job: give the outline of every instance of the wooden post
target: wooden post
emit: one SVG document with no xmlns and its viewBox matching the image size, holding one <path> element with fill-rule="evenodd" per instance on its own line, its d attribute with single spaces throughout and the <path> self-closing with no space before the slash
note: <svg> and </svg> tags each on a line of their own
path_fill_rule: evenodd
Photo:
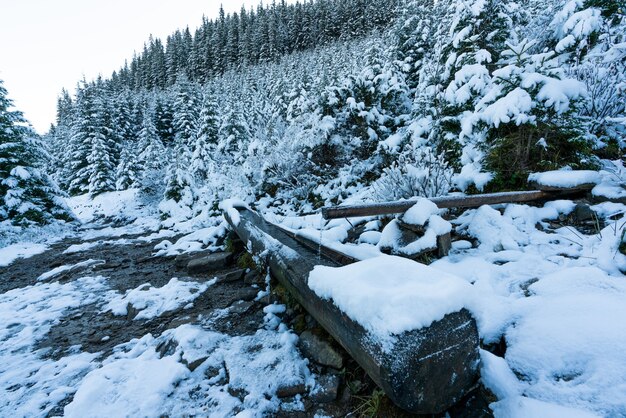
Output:
<svg viewBox="0 0 626 418">
<path fill-rule="evenodd" d="M 443 412 L 461 399 L 474 384 L 478 376 L 479 353 L 478 348 L 478 335 L 475 321 L 466 309 L 452 313 L 428 327 L 409 331 L 396 336 L 397 341 L 392 352 L 385 352 L 376 342 L 371 340 L 363 326 L 349 318 L 330 301 L 321 298 L 308 287 L 308 276 L 315 265 L 339 266 L 340 264 L 314 251 L 297 241 L 283 230 L 267 222 L 257 214 L 247 209 L 239 209 L 239 222 L 234 222 L 227 210 L 224 215 L 235 231 L 254 254 L 264 256 L 272 274 L 318 322 L 358 363 L 398 406 L 413 413 L 430 414 Z"/>
</svg>

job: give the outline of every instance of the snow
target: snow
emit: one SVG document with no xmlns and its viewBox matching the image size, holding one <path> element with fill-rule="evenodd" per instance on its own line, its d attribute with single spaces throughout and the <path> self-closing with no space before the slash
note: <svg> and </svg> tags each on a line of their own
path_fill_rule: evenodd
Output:
<svg viewBox="0 0 626 418">
<path fill-rule="evenodd" d="M 106 289 L 104 277 L 86 277 L 67 284 L 51 283 L 43 283 L 12 290 L 0 295 L 0 323 L 0 385 L 4 388 L 0 411 L 2 415 L 12 414 L 18 416 L 43 416 L 68 395 L 73 393 L 72 385 L 93 367 L 91 361 L 96 358 L 97 354 L 83 353 L 71 354 L 61 358 L 57 361 L 42 358 L 43 350 L 34 350 L 35 343 L 45 337 L 48 332 L 69 310 L 92 303 L 97 300 L 95 294 Z"/>
<path fill-rule="evenodd" d="M 349 317 L 363 326 L 378 343 L 387 351 L 393 347 L 393 336 L 409 330 L 418 329 L 429 326 L 432 322 L 442 319 L 446 314 L 458 311 L 468 305 L 472 290 L 471 286 L 464 280 L 436 269 L 401 257 L 383 255 L 339 268 L 316 266 L 309 276 L 308 283 L 311 289 L 322 298 L 330 300 Z"/>
<path fill-rule="evenodd" d="M 17 243 L 1 248 L 0 249 L 0 267 L 8 266 L 16 260 L 22 258 L 28 258 L 46 251 L 49 247 L 43 244 L 25 243 Z"/>
<path fill-rule="evenodd" d="M 528 178 L 528 182 L 535 182 L 540 186 L 544 186 L 562 188 L 574 188 L 582 185 L 599 183 L 601 179 L 599 172 L 588 170 L 559 170 L 557 171 L 550 171 L 530 174 Z"/>
<path fill-rule="evenodd" d="M 236 208 L 243 208 L 250 209 L 248 205 L 242 200 L 237 198 L 227 199 L 219 203 L 219 209 L 227 213 L 232 222 L 234 226 L 238 226 L 240 220 L 240 216 L 239 212 Z"/>
<path fill-rule="evenodd" d="M 433 202 L 428 199 L 424 198 L 419 198 L 414 205 L 403 214 L 402 219 L 405 223 L 414 225 L 423 226 L 427 223 L 431 215 L 438 214 L 440 209 Z"/>
<path fill-rule="evenodd" d="M 221 246 L 216 245 L 218 240 L 226 235 L 228 226 L 226 221 L 222 221 L 216 226 L 200 228 L 178 239 L 175 244 L 166 239 L 155 246 L 156 253 L 155 256 L 173 256 L 184 253 L 190 253 L 203 250 L 214 251 L 221 249 Z"/>
<path fill-rule="evenodd" d="M 586 411 L 565 406 L 557 405 L 522 396 L 518 396 L 505 399 L 490 405 L 496 417 L 509 418 L 524 418 L 531 417 L 554 418 L 597 418 L 600 416 Z"/>
<path fill-rule="evenodd" d="M 82 381 L 71 403 L 65 407 L 64 412 L 65 417 L 84 417 L 86 413 L 91 417 L 97 417 L 146 416 L 157 417 L 165 415 L 169 412 L 166 408 L 162 400 L 173 391 L 176 384 L 188 375 L 188 369 L 171 356 L 160 359 L 157 353 L 149 349 L 138 355 L 132 350 L 128 353 L 121 352 L 105 360 L 102 367 L 89 373 Z M 151 340 L 149 335 L 145 340 Z"/>
<path fill-rule="evenodd" d="M 549 227 L 547 222 L 572 211 L 575 203 L 561 199 L 536 208 L 525 205 L 506 205 L 502 212 L 486 206 L 465 212 L 455 223 L 457 230 L 478 240 L 477 249 L 466 245 L 451 252 L 450 256 L 434 262 L 433 267 L 462 277 L 474 285 L 476 298 L 469 305 L 477 321 L 480 336 L 485 344 L 495 343 L 504 337 L 507 344 L 506 357 L 500 358 L 482 351 L 482 380 L 501 400 L 492 406 L 497 416 L 594 416 L 621 416 L 626 414 L 624 350 L 616 348 L 626 346 L 626 312 L 622 301 L 626 294 L 626 286 L 619 268 L 626 269 L 622 256 L 617 250 L 620 239 L 619 227 L 624 220 L 609 224 L 596 234 L 584 235 L 569 227 L 543 231 L 537 229 L 537 223 Z M 621 213 L 626 207 L 615 202 L 591 206 L 600 215 Z"/>
<path fill-rule="evenodd" d="M 37 279 L 37 281 L 45 281 L 58 276 L 69 271 L 82 268 L 87 267 L 93 266 L 99 264 L 103 264 L 106 262 L 103 260 L 98 260 L 91 259 L 71 265 L 65 265 L 57 267 L 51 270 L 40 275 Z"/>
<path fill-rule="evenodd" d="M 216 278 L 204 283 L 182 281 L 176 278 L 172 278 L 167 284 L 157 289 L 148 283 L 141 285 L 134 289 L 128 291 L 123 295 L 118 295 L 112 298 L 110 302 L 104 307 L 104 312 L 110 311 L 115 315 L 127 315 L 129 305 L 140 312 L 133 319 L 149 319 L 160 316 L 164 313 L 175 310 L 192 302 L 216 282 Z"/>
<path fill-rule="evenodd" d="M 79 244 L 74 244 L 70 246 L 65 250 L 64 250 L 63 254 L 70 254 L 82 252 L 87 251 L 100 246 L 113 245 L 132 245 L 133 241 L 126 239 L 120 239 L 116 240 L 105 241 L 101 240 L 92 242 L 86 242 Z"/>
</svg>

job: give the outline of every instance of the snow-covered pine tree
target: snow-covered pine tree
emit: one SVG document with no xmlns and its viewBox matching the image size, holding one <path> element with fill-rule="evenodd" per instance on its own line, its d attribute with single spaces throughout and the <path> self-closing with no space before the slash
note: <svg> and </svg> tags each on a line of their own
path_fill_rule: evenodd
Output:
<svg viewBox="0 0 626 418">
<path fill-rule="evenodd" d="M 77 86 L 77 94 L 75 104 L 75 115 L 71 122 L 70 135 L 68 146 L 70 166 L 67 171 L 68 177 L 63 183 L 67 184 L 67 191 L 72 195 L 77 195 L 85 193 L 89 191 L 89 178 L 90 174 L 88 157 L 91 152 L 91 139 L 96 133 L 96 102 L 95 88 L 87 83 L 83 79 L 82 86 Z"/>
<path fill-rule="evenodd" d="M 210 172 L 210 166 L 218 143 L 219 121 L 217 106 L 213 93 L 206 89 L 203 95 L 202 106 L 199 116 L 197 129 L 191 161 L 191 172 L 199 182 L 204 182 Z"/>
<path fill-rule="evenodd" d="M 197 130 L 197 125 L 199 104 L 198 93 L 199 87 L 195 84 L 190 82 L 184 74 L 180 74 L 177 78 L 176 84 L 174 88 L 176 96 L 175 96 L 173 120 L 173 124 L 175 135 L 175 142 L 182 143 L 188 148 L 192 147 Z"/>
<path fill-rule="evenodd" d="M 219 133 L 219 141 L 217 149 L 227 160 L 241 162 L 245 157 L 244 153 L 247 148 L 251 135 L 249 126 L 247 121 L 244 117 L 239 105 L 235 103 L 229 103 L 225 111 L 225 115 L 220 126 Z"/>
<path fill-rule="evenodd" d="M 137 145 L 133 142 L 128 141 L 122 145 L 122 151 L 120 155 L 119 163 L 116 170 L 116 190 L 126 190 L 130 188 L 134 188 L 139 185 L 141 168 L 139 164 L 139 159 Z"/>
<path fill-rule="evenodd" d="M 165 162 L 167 158 L 167 151 L 158 133 L 154 120 L 155 116 L 152 109 L 145 107 L 143 110 L 143 121 L 139 136 L 139 149 L 138 164 L 141 169 L 139 180 L 139 184 L 142 192 L 147 195 L 152 196 L 162 193 L 164 186 L 164 181 L 163 183 Z"/>
<path fill-rule="evenodd" d="M 89 137 L 91 149 L 87 159 L 89 164 L 86 169 L 89 176 L 89 192 L 92 197 L 102 193 L 115 190 L 115 184 L 117 160 L 116 152 L 118 145 L 116 136 L 112 129 L 112 118 L 106 106 L 105 97 L 101 96 L 96 100 L 94 119 L 95 124 L 93 134 Z"/>
<path fill-rule="evenodd" d="M 172 217 L 178 219 L 190 219 L 193 215 L 193 206 L 196 200 L 195 182 L 189 171 L 189 167 L 191 156 L 187 146 L 183 143 L 178 143 L 171 161 L 167 170 L 164 200 L 160 203 L 159 208 L 161 216 L 164 220 Z"/>
<path fill-rule="evenodd" d="M 511 187 L 525 184 L 528 172 L 555 169 L 567 166 L 574 168 L 589 168 L 593 166 L 590 143 L 585 137 L 582 123 L 575 115 L 586 95 L 585 85 L 567 75 L 552 51 L 533 54 L 534 41 L 522 40 L 518 44 L 508 43 L 499 63 L 500 67 L 493 72 L 493 83 L 490 90 L 478 104 L 475 111 L 464 125 L 466 132 L 476 129 L 485 131 L 486 166 L 495 172 L 500 186 Z"/>
<path fill-rule="evenodd" d="M 0 222 L 9 220 L 16 225 L 45 224 L 57 220 L 71 221 L 74 217 L 60 197 L 61 193 L 51 179 L 36 168 L 38 151 L 36 148 L 37 142 L 29 138 L 35 135 L 20 112 L 12 109 L 14 105 L 7 95 L 7 91 L 0 79 Z"/>
</svg>

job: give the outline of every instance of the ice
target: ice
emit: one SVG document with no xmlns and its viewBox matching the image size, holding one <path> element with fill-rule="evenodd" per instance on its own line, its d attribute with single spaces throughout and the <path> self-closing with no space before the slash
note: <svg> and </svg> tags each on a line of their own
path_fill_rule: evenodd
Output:
<svg viewBox="0 0 626 418">
<path fill-rule="evenodd" d="M 429 326 L 432 322 L 442 319 L 446 314 L 458 311 L 467 306 L 473 288 L 464 280 L 436 269 L 401 257 L 382 255 L 339 268 L 316 266 L 309 276 L 308 283 L 311 289 L 319 296 L 332 302 L 352 319 L 360 324 L 388 351 L 393 345 L 392 335 Z"/>
</svg>

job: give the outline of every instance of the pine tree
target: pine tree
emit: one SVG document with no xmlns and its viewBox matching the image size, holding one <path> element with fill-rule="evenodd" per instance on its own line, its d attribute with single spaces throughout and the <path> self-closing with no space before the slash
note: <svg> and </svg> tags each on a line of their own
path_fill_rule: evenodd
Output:
<svg viewBox="0 0 626 418">
<path fill-rule="evenodd" d="M 199 115 L 198 128 L 191 161 L 191 173 L 200 181 L 205 181 L 210 171 L 209 165 L 211 162 L 218 143 L 219 124 L 219 120 L 217 112 L 217 104 L 212 94 L 208 91 L 204 93 L 202 108 Z"/>
<path fill-rule="evenodd" d="M 138 164 L 141 168 L 141 173 L 139 182 L 142 192 L 148 195 L 158 194 L 162 191 L 165 161 L 167 157 L 167 151 L 160 138 L 156 127 L 153 121 L 154 117 L 150 108 L 144 108 L 142 127 L 139 134 L 139 150 Z"/>
<path fill-rule="evenodd" d="M 12 109 L 13 103 L 7 96 L 7 92 L 0 79 L 0 221 L 10 220 L 14 225 L 45 224 L 57 219 L 67 221 L 73 220 L 71 213 L 60 197 L 60 192 L 50 178 L 35 168 L 37 155 L 36 142 L 30 139 L 34 134 L 20 112 Z"/>
</svg>

